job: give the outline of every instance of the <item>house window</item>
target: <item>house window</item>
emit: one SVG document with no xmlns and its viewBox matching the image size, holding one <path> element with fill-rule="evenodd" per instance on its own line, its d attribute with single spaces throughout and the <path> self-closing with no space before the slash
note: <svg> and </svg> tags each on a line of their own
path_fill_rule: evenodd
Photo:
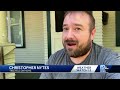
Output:
<svg viewBox="0 0 120 90">
<path fill-rule="evenodd" d="M 9 42 L 14 43 L 15 43 L 17 48 L 24 48 L 25 46 L 25 38 L 24 23 L 24 12 L 20 11 L 7 11 L 7 15 L 8 29 L 8 38 Z"/>
</svg>

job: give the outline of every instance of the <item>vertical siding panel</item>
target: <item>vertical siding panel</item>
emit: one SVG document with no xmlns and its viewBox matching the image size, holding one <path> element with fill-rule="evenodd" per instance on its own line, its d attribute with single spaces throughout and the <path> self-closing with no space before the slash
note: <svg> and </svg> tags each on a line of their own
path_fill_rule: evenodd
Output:
<svg viewBox="0 0 120 90">
<path fill-rule="evenodd" d="M 47 40 L 48 42 L 47 37 L 47 12 L 45 11 L 43 11 L 43 24 L 44 36 L 44 58 L 45 64 L 48 60 L 48 43 Z"/>
<path fill-rule="evenodd" d="M 95 25 L 96 23 L 96 32 L 94 42 L 102 46 L 103 46 L 103 38 L 102 25 L 102 11 L 93 11 L 93 15 L 96 21 Z"/>
</svg>

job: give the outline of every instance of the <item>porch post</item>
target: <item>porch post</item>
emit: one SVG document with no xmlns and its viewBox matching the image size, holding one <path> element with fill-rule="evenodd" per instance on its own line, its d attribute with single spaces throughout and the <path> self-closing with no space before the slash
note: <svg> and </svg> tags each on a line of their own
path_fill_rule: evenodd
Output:
<svg viewBox="0 0 120 90">
<path fill-rule="evenodd" d="M 7 26 L 6 15 L 6 11 L 0 11 L 0 45 L 3 44 L 4 44 L 8 43 L 7 32 Z"/>
</svg>

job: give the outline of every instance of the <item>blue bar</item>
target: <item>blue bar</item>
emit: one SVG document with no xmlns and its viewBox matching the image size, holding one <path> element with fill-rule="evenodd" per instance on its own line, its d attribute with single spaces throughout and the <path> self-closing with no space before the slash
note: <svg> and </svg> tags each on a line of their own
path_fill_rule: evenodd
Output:
<svg viewBox="0 0 120 90">
<path fill-rule="evenodd" d="M 0 65 L 0 72 L 71 72 L 71 71 L 74 66 L 75 65 L 68 65 L 70 66 L 66 65 Z"/>
<path fill-rule="evenodd" d="M 72 74 L 72 70 L 75 65 L 37 65 L 33 64 L 35 65 L 0 65 L 0 72 L 71 72 Z M 115 73 L 120 73 L 120 65 L 97 65 L 99 66 L 94 70 L 96 71 L 92 73 L 100 72 Z M 73 70 L 77 72 L 77 69 L 75 69 Z M 78 73 L 80 73 L 79 71 Z"/>
</svg>

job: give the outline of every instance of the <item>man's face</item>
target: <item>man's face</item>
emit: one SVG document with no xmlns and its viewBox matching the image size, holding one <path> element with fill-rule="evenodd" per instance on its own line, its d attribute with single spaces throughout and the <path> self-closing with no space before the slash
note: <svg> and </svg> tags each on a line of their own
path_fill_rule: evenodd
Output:
<svg viewBox="0 0 120 90">
<path fill-rule="evenodd" d="M 63 26 L 62 41 L 63 45 L 67 52 L 70 57 L 72 57 L 76 58 L 82 56 L 83 56 L 90 50 L 93 38 L 94 38 L 95 30 L 93 30 L 90 34 L 90 27 L 89 23 L 90 25 L 90 20 L 89 16 L 86 13 L 82 12 L 84 13 L 77 12 L 73 12 L 75 13 L 69 13 L 65 18 L 63 22 Z"/>
</svg>

